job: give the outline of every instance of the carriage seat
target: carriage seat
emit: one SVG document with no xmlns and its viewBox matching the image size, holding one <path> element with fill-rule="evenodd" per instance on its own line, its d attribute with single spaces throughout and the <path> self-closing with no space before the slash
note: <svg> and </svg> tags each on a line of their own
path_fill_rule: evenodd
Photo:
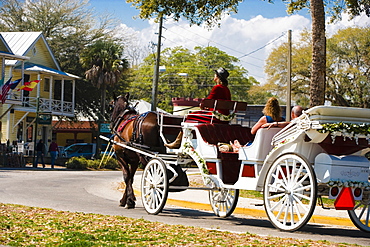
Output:
<svg viewBox="0 0 370 247">
<path fill-rule="evenodd" d="M 283 128 L 278 128 L 274 127 L 269 129 L 265 128 L 260 128 L 257 132 L 254 139 L 253 143 L 249 146 L 244 147 L 240 148 L 239 153 L 239 160 L 265 161 L 264 160 L 267 155 L 271 150 L 273 146 L 271 144 L 273 136 L 281 130 Z"/>
<path fill-rule="evenodd" d="M 234 142 L 234 140 L 238 140 L 242 146 L 253 140 L 253 136 L 251 133 L 251 128 L 247 127 L 244 127 L 240 125 L 213 124 L 201 124 L 196 126 L 204 141 L 209 144 L 216 145 L 219 143 L 227 143 Z"/>
<path fill-rule="evenodd" d="M 201 124 L 196 126 L 204 142 L 211 146 L 213 146 L 212 150 L 212 154 L 216 156 L 221 162 L 222 175 L 222 179 L 223 183 L 228 184 L 235 184 L 238 180 L 241 163 L 238 159 L 238 152 L 219 152 L 217 145 L 219 143 L 227 143 L 234 142 L 234 140 L 238 140 L 242 146 L 253 140 L 253 136 L 251 133 L 251 128 L 238 125 L 216 124 Z M 211 174 L 217 174 L 216 167 L 208 167 L 208 164 L 207 167 L 210 171 Z M 203 155 L 207 156 L 208 155 L 202 154 Z"/>
</svg>

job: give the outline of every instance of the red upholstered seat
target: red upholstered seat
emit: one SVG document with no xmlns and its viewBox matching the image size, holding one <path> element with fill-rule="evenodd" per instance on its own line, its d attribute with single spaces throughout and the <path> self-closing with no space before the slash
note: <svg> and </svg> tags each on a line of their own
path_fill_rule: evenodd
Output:
<svg viewBox="0 0 370 247">
<path fill-rule="evenodd" d="M 251 141 L 253 141 L 253 136 L 250 132 L 252 128 L 244 127 L 240 125 L 213 124 L 201 124 L 196 126 L 198 129 L 203 141 L 211 145 L 215 145 L 215 146 L 219 143 L 227 143 L 234 142 L 234 140 L 238 140 L 242 146 Z M 241 164 L 240 160 L 238 158 L 238 153 L 230 152 L 220 152 L 217 147 L 217 158 L 221 160 L 222 179 L 225 184 L 234 184 L 238 181 Z"/>
<path fill-rule="evenodd" d="M 229 143 L 235 140 L 239 141 L 241 145 L 244 145 L 250 141 L 253 141 L 253 136 L 250 131 L 251 129 L 247 127 L 243 127 L 240 125 L 236 125 L 214 124 L 201 124 L 196 126 L 198 129 L 204 141 L 210 144 L 216 145 L 219 143 Z"/>
</svg>

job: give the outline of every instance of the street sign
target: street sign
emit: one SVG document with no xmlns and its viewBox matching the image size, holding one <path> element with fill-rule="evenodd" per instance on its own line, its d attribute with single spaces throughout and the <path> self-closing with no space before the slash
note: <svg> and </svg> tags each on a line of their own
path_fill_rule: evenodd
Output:
<svg viewBox="0 0 370 247">
<path fill-rule="evenodd" d="M 108 123 L 102 123 L 100 127 L 100 132 L 103 133 L 109 133 L 111 132 L 110 128 L 110 124 Z"/>
</svg>

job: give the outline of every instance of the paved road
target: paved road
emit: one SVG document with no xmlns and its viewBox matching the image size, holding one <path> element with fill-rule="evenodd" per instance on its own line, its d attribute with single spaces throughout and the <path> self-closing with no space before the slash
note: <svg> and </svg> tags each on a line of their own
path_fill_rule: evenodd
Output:
<svg viewBox="0 0 370 247">
<path fill-rule="evenodd" d="M 75 212 L 97 213 L 111 215 L 120 215 L 135 218 L 141 218 L 152 221 L 163 222 L 169 224 L 178 224 L 202 227 L 209 229 L 226 230 L 236 232 L 247 232 L 256 234 L 303 239 L 322 240 L 344 243 L 354 243 L 370 247 L 370 234 L 364 233 L 354 227 L 343 227 L 308 224 L 300 231 L 292 233 L 282 232 L 274 228 L 268 220 L 263 218 L 255 218 L 237 215 L 224 219 L 216 217 L 213 212 L 209 212 L 170 206 L 166 205 L 162 213 L 158 215 L 148 215 L 142 206 L 140 198 L 137 198 L 137 208 L 128 210 L 118 206 L 121 193 L 115 189 L 121 180 L 121 173 L 117 171 L 75 171 L 40 169 L 26 169 L 22 170 L 12 169 L 0 169 L 0 202 L 42 207 Z"/>
</svg>

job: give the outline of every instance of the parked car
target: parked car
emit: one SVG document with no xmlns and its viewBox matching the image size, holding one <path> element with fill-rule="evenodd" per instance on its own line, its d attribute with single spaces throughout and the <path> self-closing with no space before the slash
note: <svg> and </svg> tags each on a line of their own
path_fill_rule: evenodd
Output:
<svg viewBox="0 0 370 247">
<path fill-rule="evenodd" d="M 62 153 L 62 157 L 70 158 L 73 157 L 84 157 L 88 159 L 90 159 L 94 157 L 96 152 L 96 144 L 94 143 L 75 143 L 77 144 L 73 144 L 65 148 Z"/>
</svg>

